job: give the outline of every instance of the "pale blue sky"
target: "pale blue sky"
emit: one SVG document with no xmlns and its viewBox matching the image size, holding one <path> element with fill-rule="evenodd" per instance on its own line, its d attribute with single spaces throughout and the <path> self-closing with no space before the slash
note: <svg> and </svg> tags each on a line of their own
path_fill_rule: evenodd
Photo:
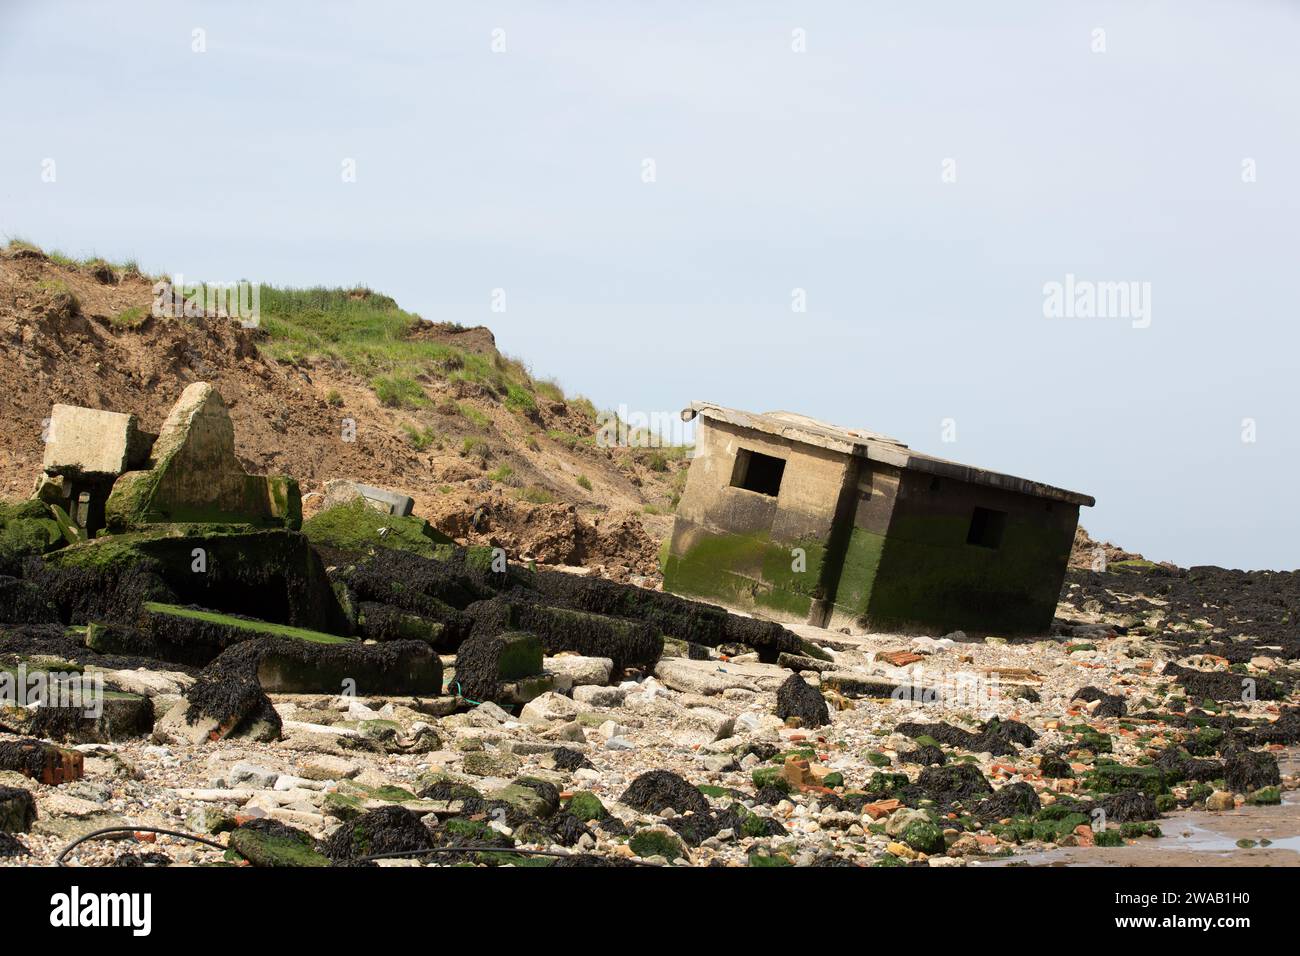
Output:
<svg viewBox="0 0 1300 956">
<path fill-rule="evenodd" d="M 96 253 L 204 279 L 373 286 L 429 319 L 491 325 L 501 348 L 603 405 L 667 411 L 698 397 L 753 410 L 786 409 L 889 433 L 924 451 L 1085 491 L 1099 500 L 1082 518 L 1092 532 L 1159 559 L 1250 568 L 1300 567 L 1300 511 L 1292 503 L 1300 459 L 1296 284 L 1300 198 L 1300 7 L 1291 3 L 633 2 L 427 3 L 0 3 L 0 231 L 74 254 Z M 1043 283 L 1078 278 L 1151 283 L 1151 321 L 1044 318 Z M 507 312 L 490 312 L 492 289 L 506 289 Z M 806 289 L 808 312 L 791 312 L 792 289 Z M 357 182 L 342 183 L 343 159 L 356 159 Z M 941 441 L 943 419 L 956 419 L 957 442 Z M 191 52 L 193 29 L 206 30 L 206 53 Z M 57 181 L 42 182 L 42 160 L 55 159 Z M 656 161 L 657 182 L 642 182 L 643 159 Z M 792 52 L 793 30 L 806 30 L 806 53 Z M 1242 442 L 1244 418 L 1256 420 L 1257 441 Z M 940 179 L 946 158 L 956 160 L 956 183 Z M 493 29 L 504 30 L 506 52 L 492 53 Z M 1258 181 L 1242 182 L 1245 159 L 1254 160 Z M 1093 52 L 1094 29 L 1105 30 L 1105 52 Z"/>
</svg>

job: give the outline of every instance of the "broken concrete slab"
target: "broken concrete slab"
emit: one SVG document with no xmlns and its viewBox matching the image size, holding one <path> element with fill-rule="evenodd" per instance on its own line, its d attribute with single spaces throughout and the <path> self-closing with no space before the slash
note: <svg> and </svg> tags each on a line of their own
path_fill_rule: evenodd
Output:
<svg viewBox="0 0 1300 956">
<path fill-rule="evenodd" d="M 584 655 L 610 658 L 619 672 L 629 667 L 651 667 L 660 657 L 663 647 L 663 638 L 656 628 L 644 622 L 506 599 L 500 597 L 477 602 L 466 609 L 466 614 L 473 622 L 474 634 L 524 630 L 538 635 L 547 651 L 553 656 L 564 650 Z"/>
<path fill-rule="evenodd" d="M 305 779 L 321 781 L 349 779 L 356 776 L 360 771 L 360 766 L 354 761 L 339 757 L 325 754 L 311 756 L 304 764 L 300 773 Z"/>
<path fill-rule="evenodd" d="M 369 507 L 386 514 L 401 517 L 410 516 L 414 503 L 413 498 L 404 494 L 344 479 L 335 479 L 326 482 L 322 510 L 326 510 L 342 504 L 348 504 L 361 498 Z"/>
<path fill-rule="evenodd" d="M 742 688 L 757 692 L 758 687 L 754 681 L 734 671 L 731 666 L 726 666 L 710 661 L 693 661 L 685 659 L 666 659 L 659 662 L 654 671 L 656 677 L 667 686 L 679 691 L 704 695 L 717 695 L 730 688 Z M 783 676 L 789 673 L 782 670 Z"/>
<path fill-rule="evenodd" d="M 139 429 L 134 415 L 61 404 L 52 406 L 42 464 L 45 474 L 71 479 L 92 478 L 115 478 L 131 468 L 140 466 L 148 458 L 152 437 Z"/>
<path fill-rule="evenodd" d="M 526 724 L 548 725 L 555 722 L 573 720 L 579 712 L 578 706 L 570 698 L 552 692 L 540 695 L 525 705 L 520 714 L 520 720 Z"/>
<path fill-rule="evenodd" d="M 546 657 L 542 664 L 546 671 L 568 679 L 570 687 L 593 685 L 603 686 L 609 684 L 613 668 L 613 661 L 608 658 L 564 654 L 553 657 Z"/>
<path fill-rule="evenodd" d="M 323 632 L 202 609 L 158 602 L 147 602 L 142 605 L 139 617 L 140 632 L 149 642 L 149 648 L 140 647 L 138 636 L 128 631 L 107 627 L 96 627 L 87 631 L 87 646 L 100 653 L 137 654 L 145 652 L 158 659 L 196 666 L 206 665 L 228 648 L 243 642 L 260 638 L 279 638 L 321 645 L 340 645 L 355 643 L 353 639 Z"/>
<path fill-rule="evenodd" d="M 185 389 L 167 417 L 152 448 L 147 469 L 126 471 L 115 481 L 105 507 L 105 522 L 114 533 L 159 522 L 185 522 L 265 525 L 298 528 L 301 523 L 301 496 L 296 479 L 246 474 L 235 453 L 233 424 L 219 392 L 209 383 L 194 382 Z"/>
<path fill-rule="evenodd" d="M 440 657 L 421 641 L 394 641 L 381 644 L 363 644 L 351 642 L 325 644 L 300 641 L 272 640 L 265 644 L 257 668 L 257 677 L 264 691 L 270 693 L 316 693 L 350 691 L 360 694 L 394 693 L 404 695 L 438 696 L 442 691 L 442 670 Z"/>
<path fill-rule="evenodd" d="M 133 670 L 117 669 L 104 669 L 92 665 L 85 668 L 86 675 L 102 674 L 104 681 L 124 692 L 150 697 L 155 697 L 182 694 L 194 681 L 194 677 L 179 671 L 167 671 L 138 668 Z"/>
<path fill-rule="evenodd" d="M 735 719 L 722 712 L 708 708 L 697 707 L 688 709 L 681 713 L 677 722 L 678 728 L 673 735 L 673 742 L 680 746 L 691 747 L 700 747 L 729 737 L 734 733 Z"/>
</svg>

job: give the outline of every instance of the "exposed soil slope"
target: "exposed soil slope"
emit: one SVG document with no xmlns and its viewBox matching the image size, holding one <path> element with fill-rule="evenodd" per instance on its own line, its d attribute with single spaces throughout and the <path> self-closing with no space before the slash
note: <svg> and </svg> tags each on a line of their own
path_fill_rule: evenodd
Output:
<svg viewBox="0 0 1300 956">
<path fill-rule="evenodd" d="M 521 364 L 501 356 L 489 329 L 430 324 L 366 290 L 319 294 L 373 303 L 375 313 L 397 318 L 400 341 L 381 343 L 390 350 L 427 344 L 441 356 L 439 364 L 389 369 L 369 351 L 364 369 L 349 363 L 339 352 L 295 343 L 307 320 L 280 321 L 276 310 L 297 294 L 264 289 L 261 328 L 246 329 L 224 316 L 152 317 L 154 281 L 128 266 L 75 262 L 18 244 L 0 252 L 0 383 L 6 414 L 0 417 L 0 498 L 26 497 L 41 466 L 43 423 L 55 402 L 136 413 L 145 429 L 155 430 L 185 385 L 202 379 L 218 386 L 234 417 L 238 455 L 250 471 L 291 474 L 301 481 L 308 515 L 317 507 L 326 480 L 350 478 L 406 492 L 416 500 L 415 510 L 462 543 L 497 545 L 543 563 L 584 564 L 616 578 L 657 574 L 656 554 L 685 465 L 682 456 L 628 448 L 596 448 L 594 410 L 588 401 L 567 399 L 555 385 L 534 380 Z M 321 310 L 311 321 L 329 322 L 335 315 Z M 345 440 L 348 420 L 355 422 L 355 440 Z"/>
</svg>

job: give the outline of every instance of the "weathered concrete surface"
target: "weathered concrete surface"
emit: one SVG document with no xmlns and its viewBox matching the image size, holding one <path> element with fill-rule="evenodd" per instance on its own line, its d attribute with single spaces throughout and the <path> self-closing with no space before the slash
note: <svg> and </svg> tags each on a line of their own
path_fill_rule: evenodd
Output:
<svg viewBox="0 0 1300 956">
<path fill-rule="evenodd" d="M 233 424 L 220 394 L 209 383 L 195 382 L 187 387 L 165 421 L 153 447 L 148 470 L 126 472 L 115 482 L 106 507 L 107 525 L 115 531 L 156 522 L 185 522 L 242 523 L 296 527 L 301 525 L 301 498 L 297 482 L 293 478 L 247 475 L 235 455 Z"/>
<path fill-rule="evenodd" d="M 411 515 L 414 504 L 413 498 L 402 493 L 344 479 L 337 479 L 326 482 L 322 510 L 327 510 L 338 505 L 347 504 L 361 498 L 371 507 L 383 513 L 400 517 Z"/>
<path fill-rule="evenodd" d="M 43 458 L 43 469 L 47 474 L 74 477 L 117 477 L 148 454 L 148 437 L 138 429 L 135 415 L 92 409 L 56 403 L 52 409 Z"/>
</svg>

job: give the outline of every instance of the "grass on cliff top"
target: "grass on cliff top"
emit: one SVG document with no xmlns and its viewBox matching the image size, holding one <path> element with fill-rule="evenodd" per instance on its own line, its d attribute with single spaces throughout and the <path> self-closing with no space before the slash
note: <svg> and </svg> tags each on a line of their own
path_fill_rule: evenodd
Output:
<svg viewBox="0 0 1300 956">
<path fill-rule="evenodd" d="M 519 413 L 532 413 L 537 407 L 538 396 L 548 401 L 565 400 L 563 390 L 552 380 L 536 381 L 524 363 L 498 353 L 485 355 L 430 340 L 409 337 L 422 321 L 419 315 L 401 309 L 393 298 L 366 289 L 287 288 L 260 286 L 261 327 L 271 339 L 265 349 L 274 358 L 292 361 L 307 358 L 328 358 L 341 361 L 370 380 L 384 404 L 417 408 L 429 404 L 418 381 L 423 377 L 483 384 L 501 395 L 507 407 Z M 586 398 L 574 397 L 569 404 L 595 421 L 595 407 Z"/>
<path fill-rule="evenodd" d="M 146 276 L 136 259 L 132 258 L 120 261 L 108 260 L 96 255 L 82 257 L 70 256 L 58 250 L 45 251 L 35 244 L 21 237 L 9 237 L 6 244 L 7 250 L 26 250 L 41 253 L 52 263 L 69 268 L 82 269 L 103 263 L 108 265 L 116 272 L 129 275 Z"/>
<path fill-rule="evenodd" d="M 420 316 L 400 308 L 392 298 L 367 289 L 285 288 L 263 285 L 260 289 L 261 326 L 271 338 L 267 350 L 275 359 L 324 358 L 339 359 L 383 389 L 386 404 L 411 404 L 415 393 L 423 395 L 415 379 L 421 375 L 486 384 L 504 394 L 514 387 L 530 395 L 535 386 L 524 365 L 500 355 L 483 355 L 433 341 L 409 338 L 411 332 L 419 327 Z"/>
</svg>

